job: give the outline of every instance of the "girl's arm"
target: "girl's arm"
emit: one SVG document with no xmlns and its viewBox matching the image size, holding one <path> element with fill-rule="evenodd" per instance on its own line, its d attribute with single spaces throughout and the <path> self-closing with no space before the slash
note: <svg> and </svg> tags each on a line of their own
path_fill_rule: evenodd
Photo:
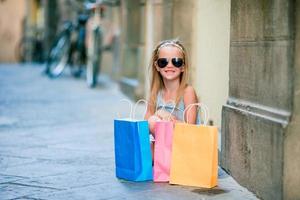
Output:
<svg viewBox="0 0 300 200">
<path fill-rule="evenodd" d="M 147 106 L 147 110 L 144 118 L 147 120 L 149 119 L 149 117 L 153 115 L 153 113 L 154 115 L 153 110 L 151 106 L 150 101 L 149 104 Z"/>
<path fill-rule="evenodd" d="M 187 107 L 187 106 L 194 103 L 198 103 L 198 99 L 195 91 L 193 87 L 192 86 L 188 86 L 185 88 L 184 95 L 184 104 L 186 109 Z M 185 113 L 185 120 L 189 119 L 187 123 L 195 124 L 197 119 L 197 106 L 192 106 L 189 110 L 189 111 Z"/>
<path fill-rule="evenodd" d="M 147 110 L 145 116 L 145 120 L 147 120 L 149 124 L 149 129 L 151 134 L 152 133 L 154 136 L 155 128 L 155 124 L 156 122 L 162 120 L 157 116 L 155 115 L 153 107 L 150 106 L 153 106 L 150 102 L 147 107 Z"/>
</svg>

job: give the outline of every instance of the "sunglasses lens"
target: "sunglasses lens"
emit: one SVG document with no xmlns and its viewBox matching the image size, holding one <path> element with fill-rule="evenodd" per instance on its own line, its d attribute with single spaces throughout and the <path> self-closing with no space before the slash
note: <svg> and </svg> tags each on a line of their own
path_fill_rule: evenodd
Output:
<svg viewBox="0 0 300 200">
<path fill-rule="evenodd" d="M 180 67 L 183 65 L 183 59 L 181 58 L 172 58 L 172 63 L 174 66 L 179 68 Z"/>
<path fill-rule="evenodd" d="M 159 58 L 157 61 L 157 63 L 158 67 L 163 68 L 167 66 L 168 64 L 168 60 L 165 58 Z"/>
</svg>

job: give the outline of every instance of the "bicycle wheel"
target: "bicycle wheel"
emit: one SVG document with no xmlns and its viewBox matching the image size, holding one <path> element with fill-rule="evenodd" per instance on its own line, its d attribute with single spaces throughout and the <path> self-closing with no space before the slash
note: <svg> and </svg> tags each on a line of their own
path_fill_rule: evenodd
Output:
<svg viewBox="0 0 300 200">
<path fill-rule="evenodd" d="M 98 27 L 93 30 L 93 36 L 92 34 L 93 40 L 93 45 L 90 51 L 89 60 L 87 67 L 87 74 L 86 72 L 87 77 L 86 78 L 88 86 L 91 87 L 91 88 L 96 86 L 97 82 L 100 64 L 102 59 L 102 48 L 101 50 L 102 44 L 102 33 L 100 28 Z"/>
<path fill-rule="evenodd" d="M 69 57 L 70 45 L 70 38 L 68 34 L 62 34 L 57 40 L 56 42 L 51 49 L 50 52 L 49 56 L 47 60 L 46 68 L 46 72 L 48 75 L 48 76 L 52 78 L 57 77 L 62 73 L 68 62 Z"/>
</svg>

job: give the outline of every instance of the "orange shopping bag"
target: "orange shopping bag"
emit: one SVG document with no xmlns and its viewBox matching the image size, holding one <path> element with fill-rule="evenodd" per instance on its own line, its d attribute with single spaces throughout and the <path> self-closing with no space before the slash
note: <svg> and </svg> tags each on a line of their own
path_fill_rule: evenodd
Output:
<svg viewBox="0 0 300 200">
<path fill-rule="evenodd" d="M 204 114 L 205 119 L 204 123 L 205 125 L 198 125 L 185 123 L 176 123 L 173 135 L 173 139 L 170 175 L 170 183 L 183 185 L 203 187 L 207 188 L 211 188 L 217 185 L 218 165 L 217 140 L 217 127 L 211 126 L 206 125 L 208 119 L 208 110 L 204 105 L 199 103 L 200 104 L 191 104 L 185 109 L 184 114 L 192 107 L 190 106 L 199 105 L 201 110 L 205 111 Z"/>
</svg>

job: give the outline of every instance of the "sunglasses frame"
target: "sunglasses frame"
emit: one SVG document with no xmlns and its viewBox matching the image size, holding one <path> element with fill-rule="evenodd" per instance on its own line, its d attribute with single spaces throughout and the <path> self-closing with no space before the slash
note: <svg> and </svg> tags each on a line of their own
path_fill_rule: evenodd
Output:
<svg viewBox="0 0 300 200">
<path fill-rule="evenodd" d="M 160 68 L 165 68 L 169 63 L 171 59 L 171 61 L 173 66 L 177 68 L 179 68 L 183 66 L 184 66 L 185 62 L 184 64 L 184 59 L 179 57 L 174 57 L 169 59 L 167 58 L 158 58 L 156 61 L 156 65 Z M 160 60 L 168 61 L 164 64 L 164 66 L 160 66 L 159 61 Z M 177 66 L 177 62 L 181 60 L 182 62 L 183 63 L 179 66 Z"/>
</svg>

